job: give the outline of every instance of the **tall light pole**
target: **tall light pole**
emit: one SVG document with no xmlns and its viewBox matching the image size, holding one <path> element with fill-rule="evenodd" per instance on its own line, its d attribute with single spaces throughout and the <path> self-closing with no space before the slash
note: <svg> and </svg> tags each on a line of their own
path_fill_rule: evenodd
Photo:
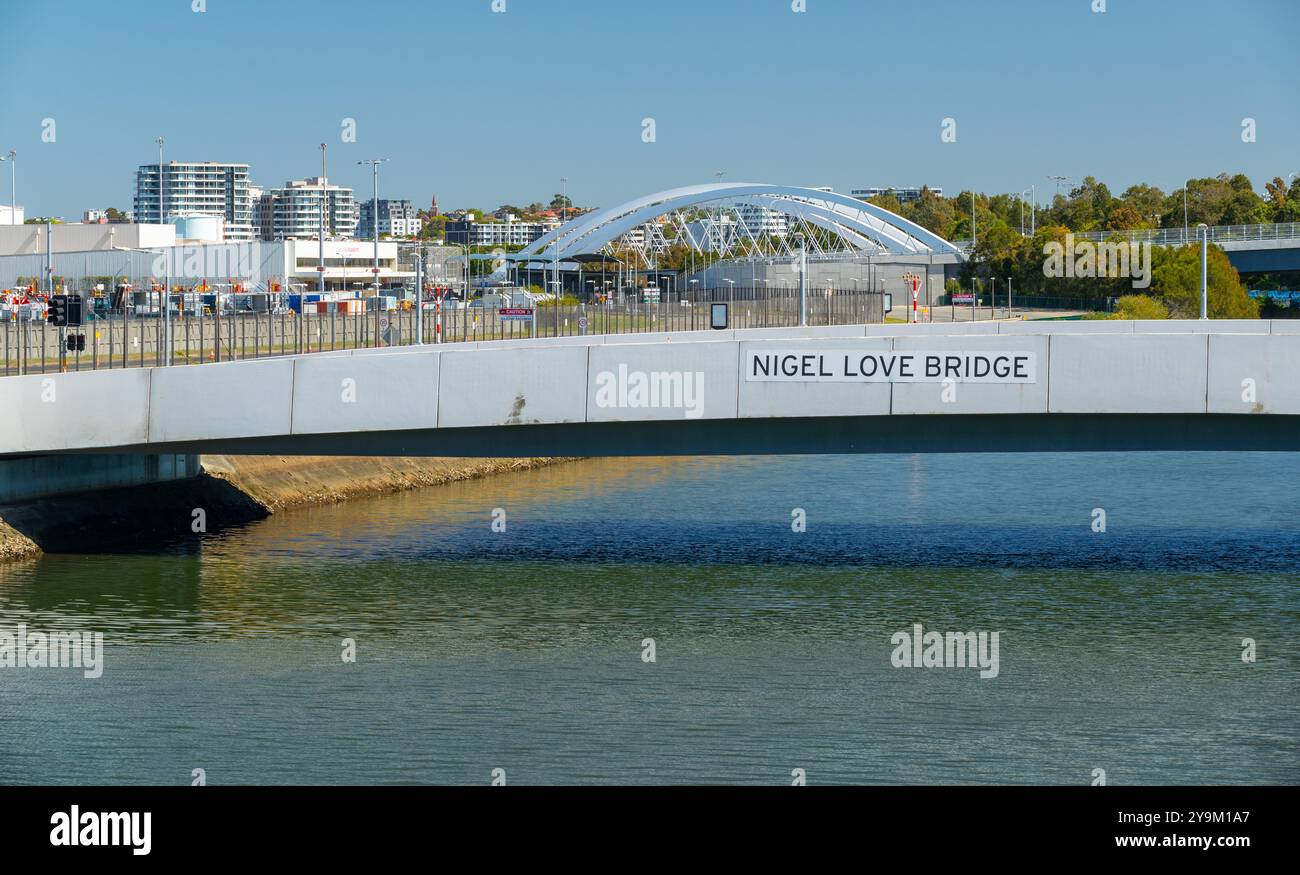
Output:
<svg viewBox="0 0 1300 875">
<path fill-rule="evenodd" d="M 1036 204 L 1036 193 L 1035 186 L 1031 185 L 1028 189 L 1024 190 L 1020 193 L 1021 205 L 1021 231 L 1023 236 L 1024 231 L 1023 218 L 1024 193 L 1028 191 L 1031 195 L 1030 203 L 1031 207 L 1031 214 L 1030 237 L 1034 236 L 1036 232 L 1035 216 Z"/>
<path fill-rule="evenodd" d="M 804 235 L 801 233 L 795 236 L 799 245 L 800 285 L 800 307 L 799 326 L 806 326 L 807 322 L 806 285 L 807 265 Z"/>
<path fill-rule="evenodd" d="M 18 224 L 16 213 L 16 158 L 17 154 L 16 149 L 11 149 L 8 154 L 0 157 L 0 163 L 8 160 L 11 164 L 11 210 L 10 219 L 11 223 Z"/>
<path fill-rule="evenodd" d="M 567 205 L 568 201 L 567 196 L 567 187 L 568 177 L 561 177 L 562 189 L 561 195 L 562 207 L 562 224 L 567 222 Z"/>
<path fill-rule="evenodd" d="M 325 254 L 324 245 L 326 234 L 326 218 L 327 180 L 326 171 L 327 143 L 320 143 L 322 166 L 320 181 L 321 197 L 319 216 L 318 280 L 318 291 L 323 297 L 325 293 Z M 300 301 L 300 315 L 305 318 L 306 314 L 305 299 L 305 294 Z"/>
<path fill-rule="evenodd" d="M 1184 237 L 1188 237 L 1188 229 L 1189 225 L 1188 216 L 1188 190 L 1191 180 L 1189 179 L 1185 181 L 1183 194 L 1184 206 Z"/>
<path fill-rule="evenodd" d="M 373 263 L 372 267 L 375 295 L 379 295 L 379 277 L 378 254 L 379 231 L 378 226 L 379 211 L 377 195 L 377 171 L 380 164 L 384 163 L 389 159 L 367 159 L 357 162 L 358 165 L 369 164 L 372 168 L 372 182 L 373 188 L 371 217 L 372 225 L 373 251 Z"/>
<path fill-rule="evenodd" d="M 169 269 L 165 272 L 161 300 L 165 351 L 162 355 L 162 364 L 171 365 L 171 329 L 170 306 L 170 273 Z M 159 224 L 166 224 L 164 203 L 165 181 L 163 156 L 164 152 L 165 139 L 161 136 L 155 139 L 159 152 Z"/>
<path fill-rule="evenodd" d="M 159 153 L 158 168 L 159 166 L 159 207 L 158 218 L 159 224 L 165 224 L 165 212 L 164 199 L 165 185 L 163 159 L 163 153 L 165 141 L 163 137 L 159 137 L 154 141 L 158 147 Z"/>
<path fill-rule="evenodd" d="M 1201 233 L 1202 239 L 1201 266 L 1201 320 L 1208 320 L 1208 225 L 1204 223 L 1198 223 L 1198 229 Z"/>
</svg>

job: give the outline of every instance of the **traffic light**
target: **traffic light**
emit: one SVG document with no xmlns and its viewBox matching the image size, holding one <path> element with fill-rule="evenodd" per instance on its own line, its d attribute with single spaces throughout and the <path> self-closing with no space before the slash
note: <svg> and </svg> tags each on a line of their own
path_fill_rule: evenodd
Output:
<svg viewBox="0 0 1300 875">
<path fill-rule="evenodd" d="M 51 297 L 49 304 L 47 315 L 47 322 L 57 327 L 64 327 L 68 325 L 68 300 L 66 295 L 56 295 Z"/>
<path fill-rule="evenodd" d="M 71 326 L 81 326 L 83 319 L 83 300 L 81 295 L 77 294 L 67 295 L 67 324 Z"/>
<path fill-rule="evenodd" d="M 66 342 L 66 351 L 71 352 L 81 352 L 85 351 L 85 334 L 68 334 Z"/>
</svg>

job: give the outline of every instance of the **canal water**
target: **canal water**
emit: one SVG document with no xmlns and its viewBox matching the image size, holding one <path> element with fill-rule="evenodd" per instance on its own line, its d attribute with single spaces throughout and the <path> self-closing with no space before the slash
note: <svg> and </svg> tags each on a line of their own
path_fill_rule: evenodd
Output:
<svg viewBox="0 0 1300 875">
<path fill-rule="evenodd" d="M 801 768 L 808 783 L 1034 783 L 1107 784 L 1300 782 L 1300 455 L 1174 453 L 601 459 L 278 516 L 183 544 L 119 554 L 59 555 L 0 568 L 0 629 L 102 631 L 104 674 L 88 680 L 76 669 L 0 668 L 0 783 L 186 784 L 202 768 L 209 784 L 489 783 L 502 773 L 509 784 L 664 783 L 790 784 Z M 998 632 L 997 677 L 969 667 L 897 667 L 893 637 L 918 625 L 942 632 Z M 355 662 L 343 661 L 344 639 L 355 641 Z"/>
</svg>

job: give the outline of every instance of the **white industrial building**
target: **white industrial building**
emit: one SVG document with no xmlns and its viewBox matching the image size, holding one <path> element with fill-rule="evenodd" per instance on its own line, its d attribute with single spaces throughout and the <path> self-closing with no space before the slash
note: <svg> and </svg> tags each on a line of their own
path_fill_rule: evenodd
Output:
<svg viewBox="0 0 1300 875">
<path fill-rule="evenodd" d="M 241 285 L 247 291 L 287 291 L 298 285 L 315 292 L 319 284 L 320 244 L 314 240 L 210 242 L 178 242 L 173 225 L 94 225 L 54 226 L 49 256 L 45 248 L 45 226 L 23 226 L 24 236 L 19 240 L 12 229 L 0 228 L 0 291 L 18 287 L 36 277 L 44 290 L 47 261 L 56 286 L 65 286 L 67 291 L 85 293 L 104 280 L 133 282 L 139 289 L 167 278 L 172 288 L 193 289 L 197 286 Z M 366 241 L 326 241 L 324 245 L 326 291 L 364 291 L 372 284 L 375 245 Z M 400 261 L 397 242 L 378 243 L 379 282 L 384 289 L 413 286 L 416 275 L 413 264 Z"/>
</svg>

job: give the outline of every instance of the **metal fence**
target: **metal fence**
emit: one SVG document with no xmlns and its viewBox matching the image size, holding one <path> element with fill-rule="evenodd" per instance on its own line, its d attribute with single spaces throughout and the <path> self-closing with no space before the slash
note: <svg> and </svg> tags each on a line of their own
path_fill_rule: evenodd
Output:
<svg viewBox="0 0 1300 875">
<path fill-rule="evenodd" d="M 1273 223 L 1264 224 L 1214 226 L 1209 228 L 1209 241 L 1213 243 L 1240 242 L 1263 240 L 1300 239 L 1300 223 Z M 1187 228 L 1152 229 L 1096 232 L 1081 232 L 1074 235 L 1078 240 L 1104 241 L 1113 237 L 1119 237 L 1135 242 L 1150 241 L 1153 245 L 1176 246 L 1201 242 L 1200 231 L 1195 225 Z"/>
<path fill-rule="evenodd" d="M 1181 227 L 1173 228 L 1072 232 L 1075 239 L 1102 242 L 1116 238 L 1134 242 L 1149 242 L 1158 246 L 1177 246 L 1201 243 L 1200 230 L 1194 225 L 1185 229 Z M 1291 240 L 1300 239 L 1300 223 L 1267 223 L 1261 224 L 1215 226 L 1209 227 L 1209 243 L 1246 242 L 1260 240 Z M 969 239 L 952 241 L 961 251 L 967 251 L 973 246 Z"/>
<path fill-rule="evenodd" d="M 669 300 L 653 303 L 629 292 L 622 300 L 599 303 L 551 303 L 538 306 L 531 320 L 512 319 L 496 308 L 464 307 L 447 300 L 440 310 L 427 302 L 423 315 L 423 339 L 426 344 L 600 334 L 621 334 L 710 329 L 712 303 L 727 303 L 731 328 L 787 327 L 800 324 L 800 300 L 798 288 L 730 288 L 699 291 L 691 300 Z M 417 343 L 420 316 L 414 308 L 362 313 L 310 313 L 304 317 L 293 311 L 174 313 L 171 320 L 171 363 L 175 365 L 242 360 L 338 350 L 404 346 Z M 0 325 L 0 376 L 163 365 L 165 357 L 165 320 L 156 313 L 142 316 L 120 311 L 101 312 L 78 328 L 59 329 L 41 321 L 8 321 Z M 883 293 L 848 289 L 808 290 L 807 324 L 830 325 L 877 323 L 884 321 Z M 84 336 L 84 350 L 66 351 L 65 335 Z"/>
</svg>

